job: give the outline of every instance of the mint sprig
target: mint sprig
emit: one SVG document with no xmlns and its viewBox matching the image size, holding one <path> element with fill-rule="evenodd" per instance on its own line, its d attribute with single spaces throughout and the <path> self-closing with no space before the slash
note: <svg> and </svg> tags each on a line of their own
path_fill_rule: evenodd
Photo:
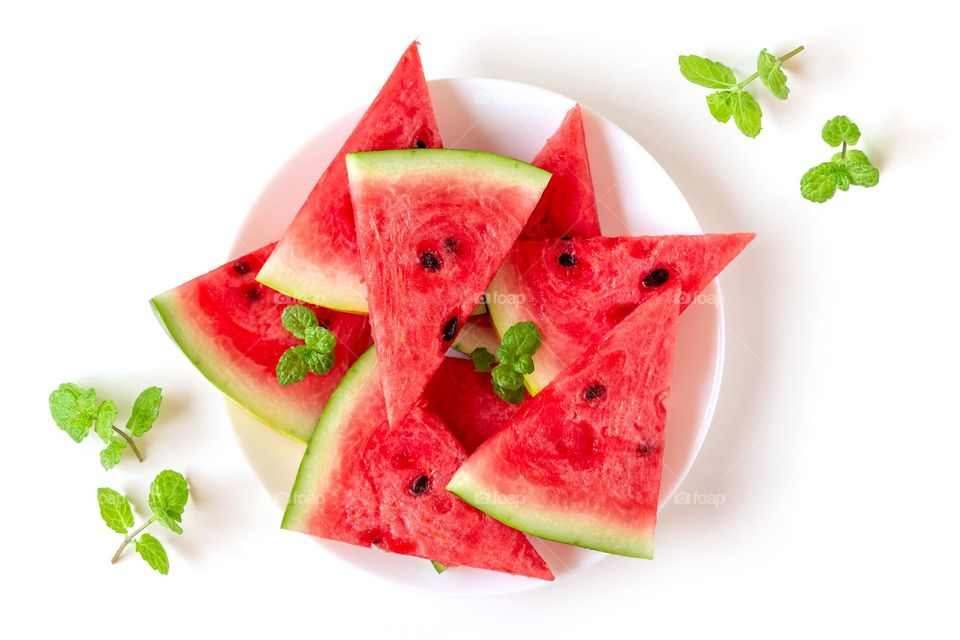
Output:
<svg viewBox="0 0 960 640">
<path fill-rule="evenodd" d="M 524 389 L 523 385 L 524 375 L 532 373 L 534 369 L 533 356 L 542 344 L 542 338 L 536 325 L 531 322 L 521 322 L 513 325 L 505 333 L 495 356 L 483 347 L 478 347 L 470 354 L 476 371 L 491 372 L 491 380 L 495 393 L 504 401 L 514 404 L 520 404 L 524 398 Z"/>
<path fill-rule="evenodd" d="M 764 86 L 778 99 L 785 100 L 788 96 L 787 78 L 782 69 L 783 63 L 803 51 L 805 47 L 801 46 L 777 58 L 764 48 L 757 57 L 757 71 L 743 80 L 738 82 L 732 69 L 722 63 L 696 55 L 680 55 L 678 61 L 681 74 L 692 83 L 708 88 L 720 90 L 706 96 L 707 105 L 711 114 L 718 122 L 727 123 L 732 117 L 740 132 L 754 139 L 761 131 L 762 109 L 754 96 L 744 88 L 758 77 Z"/>
<path fill-rule="evenodd" d="M 152 568 L 165 575 L 169 572 L 169 560 L 162 543 L 152 535 L 144 532 L 151 524 L 157 522 L 179 535 L 183 531 L 180 523 L 189 495 L 189 487 L 182 474 L 171 470 L 165 470 L 159 473 L 151 484 L 148 502 L 152 514 L 141 526 L 130 532 L 135 523 L 131 504 L 125 496 L 110 488 L 99 488 L 97 494 L 101 517 L 110 529 L 126 536 L 110 562 L 116 563 L 130 543 L 134 543 L 136 551 Z"/>
<path fill-rule="evenodd" d="M 148 387 L 136 399 L 126 426 L 128 433 L 115 426 L 118 411 L 115 403 L 107 398 L 98 404 L 96 390 L 84 389 L 73 383 L 62 383 L 49 397 L 50 414 L 55 423 L 77 443 L 83 441 L 92 429 L 106 446 L 100 453 L 101 464 L 106 471 L 118 465 L 125 449 L 129 447 L 141 463 L 144 459 L 134 440 L 146 434 L 153 426 L 159 414 L 162 398 L 162 389 L 158 387 Z"/>
<path fill-rule="evenodd" d="M 822 139 L 832 147 L 841 146 L 841 151 L 833 155 L 830 161 L 819 164 L 808 170 L 800 180 L 801 195 L 812 202 L 823 203 L 832 198 L 838 189 L 846 192 L 850 186 L 874 187 L 879 183 L 879 170 L 871 164 L 866 154 L 862 151 L 848 148 L 858 142 L 861 134 L 858 126 L 845 116 L 840 115 L 828 120 L 822 130 Z"/>
<path fill-rule="evenodd" d="M 325 375 L 332 369 L 335 363 L 334 350 L 337 342 L 334 334 L 320 325 L 314 311 L 303 305 L 290 305 L 283 310 L 281 320 L 284 327 L 297 338 L 304 340 L 304 344 L 292 346 L 281 355 L 276 367 L 277 380 L 281 385 L 288 386 L 301 381 L 310 373 L 317 375 Z"/>
</svg>

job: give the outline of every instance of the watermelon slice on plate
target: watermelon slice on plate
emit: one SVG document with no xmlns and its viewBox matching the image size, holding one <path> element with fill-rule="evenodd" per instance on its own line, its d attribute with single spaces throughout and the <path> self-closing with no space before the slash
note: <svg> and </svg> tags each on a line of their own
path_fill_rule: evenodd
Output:
<svg viewBox="0 0 960 640">
<path fill-rule="evenodd" d="M 400 150 L 348 154 L 346 158 L 362 265 L 367 286 L 372 333 L 382 368 L 383 386 L 390 423 L 396 425 L 418 401 L 429 381 L 521 230 L 547 184 L 551 174 L 525 163 L 486 152 L 454 150 Z"/>
<path fill-rule="evenodd" d="M 493 390 L 490 373 L 476 371 L 472 361 L 459 358 L 447 357 L 429 383 L 424 394 L 427 408 L 439 416 L 468 453 L 472 453 L 478 446 L 498 431 L 521 406 L 509 403 L 501 399 Z"/>
<path fill-rule="evenodd" d="M 579 357 L 536 397 L 528 401 L 500 431 L 486 442 L 460 467 L 446 488 L 505 524 L 539 537 L 621 555 L 651 558 L 660 486 L 666 412 L 663 404 L 670 384 L 680 288 L 675 284 L 665 287 L 627 316 L 619 325 Z"/>
<path fill-rule="evenodd" d="M 359 261 L 353 212 L 349 195 L 344 157 L 348 152 L 387 149 L 438 147 L 442 145 L 415 41 L 407 49 L 377 96 L 316 185 L 258 276 L 259 281 L 292 297 L 326 307 L 360 313 L 367 312 L 366 293 Z"/>
<path fill-rule="evenodd" d="M 487 297 L 491 320 L 500 335 L 517 322 L 530 321 L 537 324 L 544 342 L 534 357 L 535 372 L 524 377 L 530 395 L 538 393 L 563 369 L 631 312 L 666 284 L 676 280 L 681 286 L 681 311 L 686 308 L 720 271 L 755 237 L 753 233 L 678 236 L 602 237 L 518 242 L 490 284 Z"/>
<path fill-rule="evenodd" d="M 305 453 L 283 521 L 283 528 L 362 546 L 375 546 L 387 551 L 426 558 L 442 566 L 467 566 L 550 580 L 553 574 L 522 533 L 495 521 L 443 489 L 467 454 L 436 416 L 418 407 L 406 415 L 395 428 L 388 424 L 376 351 L 372 348 L 355 363 L 331 397 Z"/>
<path fill-rule="evenodd" d="M 254 279 L 275 246 L 271 244 L 239 258 L 152 299 L 151 303 L 161 323 L 191 362 L 220 390 L 268 426 L 302 443 L 308 440 L 328 398 L 345 372 L 370 344 L 370 330 L 366 316 L 343 313 L 324 308 L 312 307 L 321 323 L 336 335 L 335 366 L 326 376 L 311 375 L 296 385 L 282 386 L 277 382 L 275 370 L 279 358 L 287 348 L 300 342 L 281 325 L 281 313 L 290 302 L 258 282 Z"/>
</svg>

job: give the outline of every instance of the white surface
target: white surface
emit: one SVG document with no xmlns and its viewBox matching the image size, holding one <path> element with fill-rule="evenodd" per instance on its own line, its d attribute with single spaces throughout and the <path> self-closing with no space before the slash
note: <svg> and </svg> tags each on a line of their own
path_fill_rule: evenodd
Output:
<svg viewBox="0 0 960 640">
<path fill-rule="evenodd" d="M 116 636 L 169 638 L 171 634 L 439 637 L 886 636 L 955 636 L 957 554 L 957 325 L 956 84 L 953 80 L 953 21 L 933 2 L 890 7 L 818 2 L 790 5 L 732 3 L 644 5 L 631 14 L 615 4 L 440 3 L 428 8 L 398 3 L 331 10 L 315 2 L 280 8 L 171 2 L 149 6 L 130 3 L 4 3 L 0 15 L 0 233 L 7 251 L 2 321 L 4 441 L 0 456 L 5 505 L 2 532 L 4 630 L 23 637 L 111 628 Z M 420 37 L 428 77 L 491 76 L 532 83 L 579 99 L 634 135 L 672 175 L 708 232 L 751 228 L 761 237 L 723 276 L 728 350 L 717 414 L 696 465 L 682 487 L 691 501 L 665 508 L 654 562 L 611 558 L 571 581 L 508 597 L 449 599 L 377 581 L 331 559 L 309 539 L 277 530 L 277 509 L 251 472 L 223 413 L 221 401 L 171 346 L 146 307 L 146 298 L 199 272 L 228 250 L 240 220 L 282 161 L 335 116 L 370 98 L 409 39 Z M 147 463 L 101 472 L 94 443 L 75 445 L 48 422 L 45 396 L 63 378 L 96 384 L 127 408 L 138 387 L 162 382 L 170 399 L 162 425 L 146 439 Z M 765 112 L 764 131 L 756 141 L 710 119 L 700 89 L 682 80 L 675 67 L 678 53 L 698 53 L 728 60 L 744 74 L 761 46 L 786 51 L 801 42 L 808 49 L 789 64 L 791 98 L 778 104 L 757 90 Z M 157 532 L 171 551 L 172 575 L 154 576 L 133 555 L 109 566 L 118 537 L 99 522 L 93 491 L 104 484 L 132 493 L 141 514 L 151 475 L 167 465 L 187 472 L 194 487 L 182 538 Z M 840 111 L 854 117 L 863 130 L 862 146 L 883 168 L 879 187 L 850 190 L 823 207 L 803 202 L 796 187 L 805 168 L 829 156 L 818 129 Z M 704 495 L 724 500 L 719 507 L 695 504 Z M 275 576 L 293 570 L 297 579 L 281 584 Z"/>
<path fill-rule="evenodd" d="M 431 80 L 430 91 L 441 135 L 448 147 L 486 150 L 525 160 L 532 160 L 575 102 L 559 94 L 515 82 L 486 79 Z M 607 235 L 634 235 L 664 233 L 703 233 L 694 215 L 674 183 L 648 152 L 620 128 L 593 111 L 584 111 L 584 123 L 602 226 Z M 718 287 L 714 282 L 681 317 L 670 393 L 660 505 L 668 504 L 688 471 L 708 431 L 720 389 L 723 346 L 723 313 Z M 233 245 L 233 258 L 276 240 L 294 217 L 308 193 L 363 113 L 362 109 L 334 120 L 286 161 L 254 203 Z M 405 585 L 448 595 L 501 595 L 550 586 L 548 582 L 465 568 L 451 568 L 439 579 L 434 571 L 425 571 L 423 561 L 324 541 L 324 548 L 369 573 Z M 230 416 L 248 461 L 271 496 L 289 495 L 304 449 L 290 446 L 285 437 L 265 431 L 250 415 L 231 406 Z M 542 540 L 533 540 L 559 580 L 575 579 L 579 573 L 606 556 L 602 553 Z"/>
</svg>

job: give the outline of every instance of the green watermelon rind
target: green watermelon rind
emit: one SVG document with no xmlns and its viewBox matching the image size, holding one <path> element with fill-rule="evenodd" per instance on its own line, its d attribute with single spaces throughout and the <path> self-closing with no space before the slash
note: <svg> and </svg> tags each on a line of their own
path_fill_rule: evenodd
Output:
<svg viewBox="0 0 960 640">
<path fill-rule="evenodd" d="M 295 300 L 303 301 L 319 306 L 348 313 L 367 314 L 366 290 L 361 283 L 346 277 L 341 279 L 338 284 L 324 291 L 316 291 L 304 284 L 313 281 L 312 270 L 318 270 L 317 266 L 305 261 L 285 258 L 284 254 L 287 250 L 283 245 L 279 245 L 270 260 L 256 277 L 258 282 Z M 324 268 L 325 277 L 329 278 L 332 274 L 341 272 L 327 264 Z"/>
<path fill-rule="evenodd" d="M 485 174 L 491 181 L 523 186 L 542 192 L 551 177 L 550 173 L 519 160 L 484 151 L 447 149 L 403 149 L 389 151 L 355 152 L 346 154 L 348 174 L 356 176 L 388 178 L 393 175 L 406 176 L 418 173 L 426 175 L 450 172 L 470 175 L 472 180 L 477 181 L 480 173 Z"/>
<path fill-rule="evenodd" d="M 537 509 L 528 504 L 519 504 L 490 487 L 482 485 L 471 475 L 461 469 L 445 488 L 474 507 L 506 525 L 536 537 L 608 553 L 639 558 L 652 559 L 654 551 L 654 530 L 652 526 L 647 530 L 626 529 L 613 524 L 594 521 L 584 514 L 559 512 Z"/>
<path fill-rule="evenodd" d="M 495 354 L 500 344 L 500 338 L 494 330 L 486 327 L 478 326 L 473 325 L 471 322 L 467 322 L 461 331 L 453 345 L 453 349 L 466 355 L 470 355 L 476 348 L 482 347 L 491 353 Z"/>
<path fill-rule="evenodd" d="M 178 294 L 175 289 L 150 299 L 151 306 L 159 322 L 188 359 L 205 378 L 235 403 L 259 421 L 284 436 L 301 444 L 306 444 L 309 434 L 304 432 L 303 425 L 313 421 L 304 414 L 297 414 L 288 400 L 279 399 L 274 405 L 288 407 L 289 411 L 270 410 L 267 406 L 258 406 L 257 399 L 264 397 L 265 390 L 257 385 L 243 383 L 243 376 L 231 375 L 233 367 L 230 362 L 220 362 L 210 355 L 216 352 L 200 332 L 193 330 L 189 323 L 188 315 L 179 310 Z"/>
<path fill-rule="evenodd" d="M 319 492 L 325 485 L 321 480 L 333 471 L 338 451 L 336 440 L 340 434 L 344 416 L 349 416 L 363 395 L 357 392 L 377 373 L 376 347 L 370 347 L 347 371 L 330 397 L 318 421 L 301 462 L 281 525 L 283 529 L 302 532 L 306 530 L 306 520 L 311 512 L 311 507 L 317 503 Z"/>
</svg>

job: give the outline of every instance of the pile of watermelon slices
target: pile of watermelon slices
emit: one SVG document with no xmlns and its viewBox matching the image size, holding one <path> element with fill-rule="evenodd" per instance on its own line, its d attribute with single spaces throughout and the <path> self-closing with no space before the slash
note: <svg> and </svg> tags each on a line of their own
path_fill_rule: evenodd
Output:
<svg viewBox="0 0 960 640">
<path fill-rule="evenodd" d="M 627 556 L 652 557 L 664 442 L 664 429 L 678 315 L 753 238 L 752 234 L 639 237 L 601 237 L 579 105 L 571 109 L 531 163 L 479 151 L 443 149 L 417 49 L 412 43 L 281 239 L 152 299 L 160 322 L 198 370 L 223 392 L 271 428 L 308 445 L 282 522 L 285 529 L 432 560 L 436 566 L 466 566 L 549 580 L 554 575 L 524 534 Z M 471 360 L 449 355 L 451 348 L 467 354 L 482 346 L 494 354 L 504 333 L 517 322 L 534 322 L 542 337 L 522 404 L 509 404 L 494 392 L 489 373 L 476 370 Z M 288 386 L 279 385 L 275 371 L 280 355 L 299 341 L 283 327 L 280 316 L 293 299 L 309 307 L 337 339 L 333 369 Z"/>
</svg>

